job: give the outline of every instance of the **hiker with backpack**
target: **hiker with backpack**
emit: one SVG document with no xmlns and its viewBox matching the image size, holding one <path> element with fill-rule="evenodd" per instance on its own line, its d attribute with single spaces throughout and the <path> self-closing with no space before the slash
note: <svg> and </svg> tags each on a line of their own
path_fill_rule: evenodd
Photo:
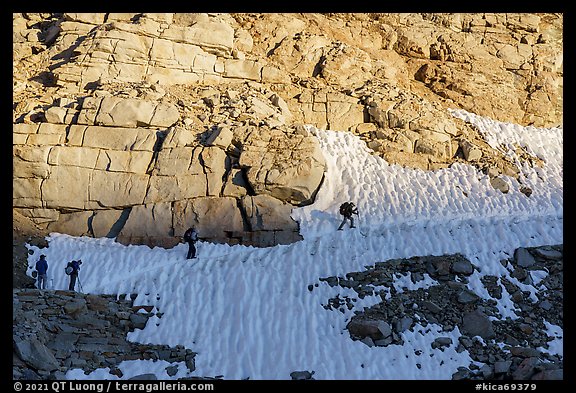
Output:
<svg viewBox="0 0 576 393">
<path fill-rule="evenodd" d="M 196 250 L 195 243 L 198 239 L 198 234 L 195 228 L 193 227 L 189 227 L 184 234 L 183 238 L 188 244 L 188 248 L 187 259 L 192 259 L 196 258 Z"/>
<path fill-rule="evenodd" d="M 350 222 L 350 228 L 355 228 L 354 223 L 353 214 L 359 215 L 358 214 L 358 210 L 352 202 L 345 202 L 340 206 L 339 210 L 340 214 L 344 217 L 343 220 L 338 228 L 338 230 L 342 230 L 342 229 L 348 219 Z"/>
<path fill-rule="evenodd" d="M 78 278 L 79 270 L 80 270 L 80 266 L 83 262 L 80 260 L 73 260 L 69 262 L 68 263 L 65 269 L 65 273 L 70 276 L 70 281 L 68 290 L 73 291 L 75 290 L 75 285 Z"/>
<path fill-rule="evenodd" d="M 35 268 L 37 273 L 37 277 L 38 289 L 46 289 L 47 273 L 48 268 L 48 264 L 46 260 L 46 255 L 42 254 L 39 259 L 36 263 Z"/>
</svg>

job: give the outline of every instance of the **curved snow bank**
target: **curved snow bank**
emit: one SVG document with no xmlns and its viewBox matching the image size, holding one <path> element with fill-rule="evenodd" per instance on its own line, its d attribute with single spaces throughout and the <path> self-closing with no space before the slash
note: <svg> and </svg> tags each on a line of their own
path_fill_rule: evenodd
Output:
<svg viewBox="0 0 576 393">
<path fill-rule="evenodd" d="M 562 177 L 563 141 L 561 128 L 539 129 L 498 122 L 459 111 L 457 115 L 477 126 L 483 132 L 494 147 L 508 152 L 514 158 L 514 154 L 510 147 L 515 143 L 526 148 L 528 152 L 545 160 L 544 168 L 521 166 L 521 185 L 530 187 L 534 193 L 529 197 L 519 191 L 521 186 L 514 178 L 504 177 L 511 190 L 505 194 L 491 186 L 489 177 L 470 165 L 456 164 L 446 169 L 426 171 L 387 164 L 385 160 L 372 154 L 363 141 L 351 133 L 320 130 L 310 128 L 318 137 L 327 162 L 327 174 L 314 204 L 293 210 L 292 217 L 300 223 L 301 234 L 306 238 L 317 236 L 331 232 L 339 225 L 341 218 L 338 212 L 339 205 L 346 200 L 355 201 L 360 213 L 359 222 L 364 231 L 381 229 L 399 225 L 457 220 L 495 219 L 526 220 L 539 216 L 563 217 L 563 182 Z"/>
</svg>

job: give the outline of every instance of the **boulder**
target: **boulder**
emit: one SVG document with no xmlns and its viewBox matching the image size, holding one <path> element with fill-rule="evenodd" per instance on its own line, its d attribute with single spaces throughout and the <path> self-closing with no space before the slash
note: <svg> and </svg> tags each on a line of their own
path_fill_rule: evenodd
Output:
<svg viewBox="0 0 576 393">
<path fill-rule="evenodd" d="M 300 206 L 312 203 L 316 192 L 323 178 L 326 164 L 317 139 L 311 135 L 297 135 L 294 129 L 281 131 L 277 129 L 261 129 L 261 132 L 251 132 L 243 141 L 238 165 L 245 169 L 247 180 L 256 194 L 268 194 L 280 200 Z"/>
<path fill-rule="evenodd" d="M 230 165 L 229 160 L 225 152 L 220 148 L 215 146 L 213 147 L 205 147 L 200 154 L 200 161 L 202 164 L 204 172 L 206 176 L 207 185 L 206 196 L 219 196 L 222 190 L 224 177 Z"/>
<path fill-rule="evenodd" d="M 482 157 L 482 150 L 477 147 L 470 142 L 466 140 L 464 140 L 460 142 L 460 146 L 464 155 L 464 158 L 468 161 L 476 161 L 481 159 Z"/>
<path fill-rule="evenodd" d="M 528 268 L 536 263 L 536 261 L 534 257 L 526 248 L 521 247 L 516 249 L 514 255 L 514 259 L 517 265 L 524 268 Z"/>
<path fill-rule="evenodd" d="M 17 355 L 26 363 L 37 370 L 50 372 L 58 369 L 59 363 L 50 350 L 45 345 L 35 338 L 23 341 L 15 340 L 14 347 Z"/>
<path fill-rule="evenodd" d="M 466 259 L 462 258 L 460 258 L 452 263 L 450 269 L 453 273 L 457 274 L 470 275 L 474 272 L 474 266 L 471 262 Z"/>
<path fill-rule="evenodd" d="M 488 317 L 483 313 L 477 309 L 474 311 L 468 313 L 463 316 L 461 328 L 462 333 L 467 335 L 471 337 L 475 336 L 479 336 L 485 339 L 493 338 L 495 334 L 492 323 Z"/>
<path fill-rule="evenodd" d="M 157 141 L 157 131 L 143 128 L 102 127 L 100 126 L 88 126 L 83 133 L 82 147 L 90 147 L 108 150 L 131 151 L 143 151 L 152 152 Z"/>
<path fill-rule="evenodd" d="M 540 256 L 542 258 L 555 261 L 562 260 L 563 258 L 563 253 L 559 251 L 553 249 L 541 248 L 536 248 L 535 251 L 536 255 Z"/>
<path fill-rule="evenodd" d="M 494 363 L 494 373 L 497 374 L 507 374 L 510 370 L 511 364 L 512 366 L 512 361 L 510 360 L 506 360 L 508 361 L 498 361 Z"/>
<path fill-rule="evenodd" d="M 87 305 L 85 299 L 79 298 L 81 299 L 75 299 L 65 304 L 63 307 L 65 313 L 72 316 L 72 317 L 76 318 L 81 314 L 86 312 L 87 310 Z"/>
<path fill-rule="evenodd" d="M 215 146 L 219 147 L 223 149 L 227 149 L 232 142 L 233 134 L 229 127 L 221 127 L 223 128 L 218 128 L 212 132 L 206 141 L 206 145 L 211 146 Z"/>
<path fill-rule="evenodd" d="M 538 372 L 531 377 L 531 380 L 564 380 L 563 375 L 563 369 L 554 369 L 550 370 L 545 370 Z"/>
<path fill-rule="evenodd" d="M 246 180 L 243 171 L 240 169 L 231 169 L 229 173 L 222 192 L 222 196 L 242 197 L 247 195 L 249 185 Z"/>
<path fill-rule="evenodd" d="M 294 371 L 290 373 L 292 380 L 308 380 L 313 379 L 312 377 L 315 372 L 313 370 L 312 372 L 308 371 Z"/>
<path fill-rule="evenodd" d="M 445 347 L 449 347 L 452 343 L 452 339 L 449 337 L 439 337 L 435 339 L 431 345 L 432 349 L 441 349 Z"/>
<path fill-rule="evenodd" d="M 490 184 L 496 189 L 500 191 L 505 194 L 508 193 L 509 189 L 509 185 L 508 184 L 505 180 L 500 177 L 497 177 L 490 179 Z"/>
<path fill-rule="evenodd" d="M 378 320 L 362 319 L 352 319 L 346 326 L 351 336 L 359 338 L 364 338 L 368 337 L 374 340 L 377 340 L 385 338 L 384 333 L 388 336 L 392 333 L 389 324 L 383 321 Z"/>
<path fill-rule="evenodd" d="M 515 380 L 530 380 L 532 376 L 533 376 L 538 372 L 537 367 L 540 362 L 537 357 L 530 357 L 522 360 L 516 369 L 512 373 L 512 378 Z"/>
</svg>

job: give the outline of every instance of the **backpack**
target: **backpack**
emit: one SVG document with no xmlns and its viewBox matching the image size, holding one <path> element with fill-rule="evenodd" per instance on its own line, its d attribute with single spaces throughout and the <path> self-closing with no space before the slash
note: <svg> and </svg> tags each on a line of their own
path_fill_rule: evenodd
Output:
<svg viewBox="0 0 576 393">
<path fill-rule="evenodd" d="M 72 266 L 72 262 L 68 262 L 67 266 L 65 267 L 65 271 L 66 275 L 70 275 L 73 271 L 74 270 Z"/>
<path fill-rule="evenodd" d="M 351 203 L 349 202 L 345 202 L 340 205 L 339 211 L 341 215 L 349 215 L 351 208 Z"/>
<path fill-rule="evenodd" d="M 184 236 L 184 240 L 187 241 L 197 241 L 198 239 L 198 235 L 196 231 L 194 230 L 187 230 Z"/>
</svg>

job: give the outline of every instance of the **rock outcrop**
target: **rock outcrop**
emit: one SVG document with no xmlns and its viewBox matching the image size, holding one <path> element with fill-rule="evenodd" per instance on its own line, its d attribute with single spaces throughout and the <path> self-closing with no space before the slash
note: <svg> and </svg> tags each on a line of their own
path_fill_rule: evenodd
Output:
<svg viewBox="0 0 576 393">
<path fill-rule="evenodd" d="M 448 109 L 462 109 L 502 121 L 535 126 L 554 126 L 562 123 L 563 53 L 562 14 L 284 14 L 26 13 L 13 15 L 13 144 L 14 148 L 13 205 L 16 211 L 45 229 L 77 235 L 116 237 L 122 243 L 174 246 L 185 227 L 196 223 L 204 240 L 263 246 L 299 240 L 298 224 L 290 218 L 290 208 L 312 203 L 324 177 L 325 165 L 317 140 L 302 125 L 357 133 L 375 153 L 390 162 L 426 170 L 444 169 L 457 161 L 476 166 L 492 177 L 494 187 L 502 190 L 498 176 L 517 176 L 519 164 L 485 142 L 480 132 L 449 113 Z M 256 226 L 247 205 L 271 215 Z M 539 158 L 525 153 L 522 159 L 530 165 L 542 165 Z"/>
<path fill-rule="evenodd" d="M 190 372 L 195 370 L 194 352 L 181 346 L 149 345 L 129 342 L 125 336 L 128 332 L 144 328 L 151 317 L 161 318 L 163 314 L 151 306 L 143 305 L 135 305 L 133 297 L 109 295 L 87 295 L 71 291 L 27 289 L 13 290 L 13 379 L 18 380 L 43 380 L 52 379 L 63 380 L 67 371 L 71 369 L 81 369 L 86 373 L 102 368 L 109 368 L 110 374 L 120 377 L 124 375 L 118 366 L 122 361 L 139 359 L 162 360 L 176 364 L 166 368 L 168 375 L 174 375 L 183 364 Z"/>
</svg>

